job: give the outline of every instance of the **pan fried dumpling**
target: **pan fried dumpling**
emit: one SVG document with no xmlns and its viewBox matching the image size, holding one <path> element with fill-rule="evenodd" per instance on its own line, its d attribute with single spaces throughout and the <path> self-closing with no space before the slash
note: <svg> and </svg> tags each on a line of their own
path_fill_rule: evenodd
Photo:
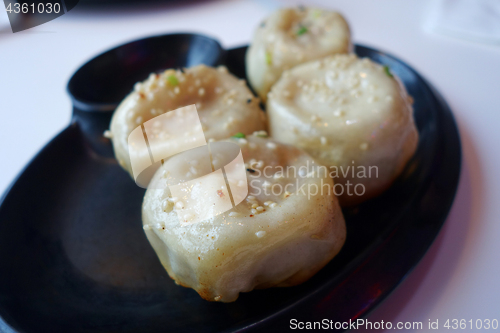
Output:
<svg viewBox="0 0 500 333">
<path fill-rule="evenodd" d="M 246 69 L 250 84 L 264 102 L 270 89 L 280 77 L 283 71 L 302 63 L 339 53 L 348 53 L 351 48 L 349 27 L 342 15 L 336 12 L 313 8 L 298 7 L 300 8 L 286 8 L 278 10 L 265 19 L 256 31 L 246 56 Z"/>
<path fill-rule="evenodd" d="M 302 148 L 320 163 L 328 167 L 337 185 L 336 194 L 340 194 L 340 203 L 344 206 L 352 206 L 379 194 L 389 187 L 415 152 L 418 141 L 418 133 L 414 122 L 411 98 L 407 93 L 405 88 L 388 68 L 373 62 L 367 58 L 362 59 L 352 55 L 338 55 L 300 65 L 284 73 L 282 77 L 273 87 L 267 103 L 267 109 L 271 136 L 279 141 Z"/>
<path fill-rule="evenodd" d="M 132 175 L 128 146 L 128 138 L 130 134 L 136 127 L 157 116 L 195 103 L 206 140 L 213 139 L 218 140 L 227 138 L 239 132 L 250 134 L 255 131 L 267 129 L 265 115 L 259 106 L 259 100 L 255 98 L 247 86 L 244 80 L 240 80 L 228 72 L 225 67 L 214 68 L 203 65 L 188 68 L 183 71 L 170 69 L 160 74 L 153 74 L 144 82 L 136 84 L 134 91 L 123 100 L 116 110 L 111 120 L 110 133 L 116 158 L 122 167 Z"/>
<path fill-rule="evenodd" d="M 227 140 L 239 144 L 246 164 L 247 184 L 232 181 L 228 175 L 228 183 L 234 194 L 235 186 L 248 186 L 248 195 L 243 201 L 227 211 L 197 223 L 188 223 L 178 218 L 178 212 L 182 217 L 183 197 L 172 197 L 169 189 L 149 188 L 146 192 L 143 205 L 143 225 L 147 237 L 169 275 L 177 284 L 195 289 L 205 300 L 228 302 L 236 301 L 240 292 L 248 292 L 257 288 L 294 286 L 307 280 L 329 262 L 340 250 L 345 240 L 346 232 L 344 219 L 336 197 L 331 193 L 332 179 L 326 174 L 320 174 L 310 156 L 297 148 L 259 137 L 262 133 L 243 138 Z M 227 164 L 225 150 L 212 151 L 213 168 L 216 170 Z M 193 158 L 193 163 L 177 160 L 175 156 L 168 160 L 181 170 L 191 164 L 199 166 L 200 162 Z M 227 200 L 224 186 L 216 196 L 208 195 L 198 200 Z M 153 183 L 166 176 L 165 170 L 159 169 L 154 178 Z"/>
</svg>

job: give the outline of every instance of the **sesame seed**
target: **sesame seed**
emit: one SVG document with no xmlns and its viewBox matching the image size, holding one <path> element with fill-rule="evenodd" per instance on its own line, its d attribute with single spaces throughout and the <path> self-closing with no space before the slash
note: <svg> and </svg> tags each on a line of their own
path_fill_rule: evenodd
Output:
<svg viewBox="0 0 500 333">
<path fill-rule="evenodd" d="M 268 137 L 268 133 L 266 131 L 262 130 L 260 131 L 256 131 L 252 134 L 258 137 Z"/>
<path fill-rule="evenodd" d="M 134 85 L 134 90 L 137 92 L 141 91 L 143 88 L 143 87 L 142 83 L 139 82 Z"/>
<path fill-rule="evenodd" d="M 264 207 L 260 206 L 259 206 L 255 208 L 258 212 L 260 212 L 264 211 Z"/>
<path fill-rule="evenodd" d="M 240 213 L 236 212 L 230 212 L 229 215 L 229 217 L 236 217 L 240 216 Z"/>
<path fill-rule="evenodd" d="M 238 138 L 238 142 L 243 145 L 246 145 L 248 141 L 244 138 L 240 138 L 239 140 Z"/>
<path fill-rule="evenodd" d="M 266 231 L 259 231 L 254 234 L 259 238 L 261 238 L 265 236 L 266 235 Z"/>
<path fill-rule="evenodd" d="M 204 88 L 200 88 L 198 91 L 198 95 L 201 96 L 203 96 L 205 93 L 205 89 Z"/>
<path fill-rule="evenodd" d="M 180 89 L 177 85 L 174 89 L 174 93 L 177 94 L 181 93 L 180 92 Z"/>
<path fill-rule="evenodd" d="M 257 208 L 259 205 L 255 203 L 253 204 L 252 204 L 251 208 Z"/>
<path fill-rule="evenodd" d="M 269 207 L 274 208 L 277 206 L 277 203 L 274 203 L 274 202 L 270 204 Z"/>
<path fill-rule="evenodd" d="M 346 113 L 343 110 L 339 109 L 335 111 L 334 111 L 333 115 L 336 117 L 339 117 L 344 115 Z"/>
<path fill-rule="evenodd" d="M 285 191 L 284 196 L 286 198 L 290 196 L 292 194 L 288 191 Z"/>
<path fill-rule="evenodd" d="M 181 209 L 185 208 L 184 207 L 184 205 L 182 201 L 177 201 L 175 204 L 176 208 Z"/>
<path fill-rule="evenodd" d="M 266 146 L 270 149 L 275 149 L 277 147 L 275 143 L 273 142 L 267 142 Z"/>
<path fill-rule="evenodd" d="M 249 195 L 247 198 L 247 200 L 255 200 L 256 199 L 255 196 L 253 196 Z"/>
<path fill-rule="evenodd" d="M 251 209 L 251 213 L 254 214 L 258 213 L 257 212 L 257 210 L 255 209 Z"/>
<path fill-rule="evenodd" d="M 228 69 L 224 66 L 219 66 L 218 65 L 217 70 L 222 73 L 227 73 L 228 71 Z"/>
<path fill-rule="evenodd" d="M 104 130 L 103 136 L 109 139 L 111 139 L 113 136 L 112 132 L 108 130 L 106 130 L 105 132 Z"/>
</svg>

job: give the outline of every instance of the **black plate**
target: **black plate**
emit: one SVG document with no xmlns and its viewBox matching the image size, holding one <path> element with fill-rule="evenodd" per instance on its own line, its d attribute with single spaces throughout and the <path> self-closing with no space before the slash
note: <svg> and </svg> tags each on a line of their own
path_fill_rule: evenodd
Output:
<svg viewBox="0 0 500 333">
<path fill-rule="evenodd" d="M 368 47 L 356 46 L 355 53 L 387 65 L 400 77 L 415 100 L 415 117 L 420 135 L 418 151 L 403 174 L 389 190 L 381 196 L 345 213 L 348 231 L 347 242 L 339 255 L 315 276 L 300 286 L 289 288 L 275 288 L 242 294 L 235 303 L 226 304 L 203 301 L 193 290 L 176 286 L 165 272 L 143 233 L 140 214 L 144 189 L 138 188 L 112 157 L 109 142 L 100 135 L 109 122 L 110 112 L 86 112 L 75 109 L 72 123 L 46 146 L 25 169 L 2 199 L 0 209 L 0 329 L 9 332 L 108 332 L 227 331 L 268 329 L 280 330 L 288 328 L 290 318 L 306 321 L 321 320 L 346 321 L 364 316 L 385 298 L 405 277 L 420 260 L 435 238 L 443 224 L 451 206 L 458 183 L 461 159 L 460 139 L 452 114 L 440 95 L 416 72 L 400 60 Z M 244 61 L 245 47 L 228 50 L 225 63 L 232 73 L 245 78 Z M 224 57 L 215 58 L 215 63 Z"/>
</svg>

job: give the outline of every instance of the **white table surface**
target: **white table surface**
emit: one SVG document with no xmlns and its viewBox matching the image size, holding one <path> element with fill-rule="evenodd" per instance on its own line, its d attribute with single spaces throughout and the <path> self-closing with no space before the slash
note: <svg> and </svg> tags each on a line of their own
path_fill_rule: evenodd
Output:
<svg viewBox="0 0 500 333">
<path fill-rule="evenodd" d="M 444 228 L 423 260 L 402 284 L 368 317 L 372 321 L 423 321 L 425 328 L 429 319 L 500 319 L 500 240 L 500 178 L 497 174 L 500 170 L 500 103 L 500 46 L 486 45 L 449 38 L 425 31 L 424 26 L 432 0 L 382 0 L 318 1 L 306 2 L 340 10 L 350 22 L 355 42 L 373 46 L 391 53 L 408 62 L 434 85 L 450 104 L 459 125 L 463 147 L 463 165 L 460 184 L 454 205 Z M 182 4 L 163 3 L 142 7 L 101 9 L 97 12 L 77 6 L 73 11 L 53 21 L 27 31 L 12 34 L 4 7 L 0 9 L 0 161 L 0 192 L 4 191 L 24 166 L 45 144 L 69 123 L 71 107 L 65 88 L 70 75 L 83 63 L 95 55 L 115 45 L 144 36 L 177 31 L 195 31 L 217 37 L 226 48 L 250 42 L 253 30 L 264 16 L 278 6 L 299 4 L 299 1 L 264 1 L 236 0 L 232 1 L 192 1 Z"/>
</svg>

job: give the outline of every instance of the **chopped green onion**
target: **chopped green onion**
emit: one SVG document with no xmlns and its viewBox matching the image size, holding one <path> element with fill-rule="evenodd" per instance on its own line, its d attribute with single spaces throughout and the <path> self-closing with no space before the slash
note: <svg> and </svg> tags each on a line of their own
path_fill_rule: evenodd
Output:
<svg viewBox="0 0 500 333">
<path fill-rule="evenodd" d="M 231 137 L 235 138 L 244 138 L 246 137 L 244 133 L 240 132 L 237 133 Z"/>
<path fill-rule="evenodd" d="M 390 70 L 389 66 L 385 65 L 384 68 L 384 72 L 385 70 L 386 75 L 392 78 L 393 76 L 390 71 Z"/>
<path fill-rule="evenodd" d="M 168 83 L 172 86 L 176 86 L 180 83 L 179 82 L 176 76 L 174 75 L 169 75 L 167 78 Z"/>
<path fill-rule="evenodd" d="M 266 60 L 266 62 L 268 65 L 272 65 L 272 54 L 270 52 L 266 52 L 265 56 Z"/>
<path fill-rule="evenodd" d="M 303 35 L 303 34 L 307 33 L 308 30 L 307 27 L 303 26 L 301 26 L 298 30 L 296 34 L 297 34 L 297 36 Z"/>
</svg>

